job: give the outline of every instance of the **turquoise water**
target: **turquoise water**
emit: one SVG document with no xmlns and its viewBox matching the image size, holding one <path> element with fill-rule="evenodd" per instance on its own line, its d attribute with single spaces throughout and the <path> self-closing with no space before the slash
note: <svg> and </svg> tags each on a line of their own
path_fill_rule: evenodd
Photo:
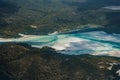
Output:
<svg viewBox="0 0 120 80">
<path fill-rule="evenodd" d="M 1 38 L 0 41 L 1 42 L 25 42 L 33 46 L 33 47 L 37 47 L 40 48 L 44 46 L 48 46 L 51 47 L 64 54 L 74 55 L 87 54 L 98 55 L 102 55 L 115 56 L 120 57 L 120 34 L 108 34 L 102 31 L 93 31 L 91 32 L 78 33 L 66 34 L 62 34 L 46 35 L 43 36 L 39 35 L 22 35 L 22 37 L 20 38 L 15 38 L 17 39 L 12 38 L 6 39 Z"/>
</svg>

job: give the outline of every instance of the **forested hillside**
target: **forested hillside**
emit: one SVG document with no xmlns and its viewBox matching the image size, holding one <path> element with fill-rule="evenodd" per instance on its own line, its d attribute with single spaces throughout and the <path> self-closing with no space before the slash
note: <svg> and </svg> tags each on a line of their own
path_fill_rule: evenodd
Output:
<svg viewBox="0 0 120 80">
<path fill-rule="evenodd" d="M 119 80 L 120 78 L 118 71 L 119 71 L 120 65 L 120 60 L 119 58 L 100 56 L 82 55 L 78 56 L 72 55 L 66 55 L 58 53 L 53 49 L 48 47 L 45 47 L 41 49 L 35 48 L 33 48 L 26 44 L 20 43 L 7 43 L 3 45 L 0 45 L 0 79 L 5 80 L 89 80 Z"/>
<path fill-rule="evenodd" d="M 32 31 L 32 34 L 47 34 L 52 32 L 57 31 L 61 32 L 71 30 L 78 28 L 84 28 L 85 26 L 90 27 L 95 27 L 102 26 L 107 27 L 108 32 L 112 32 L 110 28 L 115 27 L 115 30 L 118 30 L 120 25 L 119 20 L 120 22 L 120 10 L 116 11 L 103 9 L 103 7 L 108 6 L 116 6 L 120 5 L 120 1 L 118 0 L 1 0 L 0 3 L 0 33 L 3 37 L 3 35 L 11 36 L 16 35 L 23 32 L 23 33 L 30 34 Z"/>
</svg>

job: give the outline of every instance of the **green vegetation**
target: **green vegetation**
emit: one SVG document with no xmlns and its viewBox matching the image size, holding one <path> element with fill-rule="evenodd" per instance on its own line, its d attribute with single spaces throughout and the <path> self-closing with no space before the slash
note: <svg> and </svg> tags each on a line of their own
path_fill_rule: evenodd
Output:
<svg viewBox="0 0 120 80">
<path fill-rule="evenodd" d="M 103 9 L 102 7 L 113 5 L 119 5 L 120 2 L 119 1 L 107 0 L 19 0 L 21 1 L 15 0 L 1 0 L 0 3 L 1 4 L 3 4 L 3 6 L 0 6 L 0 33 L 2 36 L 6 35 L 11 37 L 12 36 L 14 35 L 15 37 L 18 33 L 35 34 L 46 34 L 51 33 L 55 31 L 63 32 L 70 30 L 72 30 L 78 28 L 83 28 L 85 24 L 86 25 L 98 25 L 94 27 L 102 26 L 105 26 L 105 29 L 107 26 L 107 31 L 113 32 L 111 29 L 111 27 L 117 27 L 118 30 L 119 28 L 120 22 L 119 24 L 120 18 L 120 11 L 116 11 L 108 10 Z M 116 29 L 114 29 L 114 32 L 115 32 Z M 90 28 L 93 26 L 89 26 Z M 118 32 L 119 34 L 119 31 Z"/>
<path fill-rule="evenodd" d="M 86 79 L 93 80 L 119 80 L 120 77 L 116 73 L 116 72 L 120 67 L 120 58 L 109 57 L 101 56 L 81 55 L 77 56 L 73 55 L 65 55 L 58 53 L 53 49 L 48 47 L 40 48 L 42 49 L 34 48 L 30 47 L 30 45 L 23 43 L 5 43 L 7 44 L 0 45 L 0 79 L 3 80 L 88 80 Z M 111 64 L 116 64 L 111 67 L 111 70 L 109 70 Z"/>
<path fill-rule="evenodd" d="M 109 10 L 102 8 L 106 6 L 117 5 L 115 6 L 120 5 L 120 1 L 112 0 L 0 0 L 0 37 L 18 37 L 18 33 L 33 34 L 46 34 L 51 33 L 55 31 L 63 32 L 71 30 L 80 29 L 84 28 L 86 24 L 88 28 L 92 28 L 102 26 L 104 26 L 103 30 L 107 32 L 113 33 L 120 33 L 120 22 L 120 11 Z M 0 45 L 0 80 L 119 80 L 120 76 L 115 72 L 120 68 L 120 58 L 104 56 L 80 55 L 77 56 L 73 55 L 66 55 L 58 53 L 53 49 L 48 47 L 44 47 L 40 49 L 31 47 L 31 46 L 25 43 L 7 43 Z M 111 68 L 111 64 L 114 64 Z"/>
</svg>

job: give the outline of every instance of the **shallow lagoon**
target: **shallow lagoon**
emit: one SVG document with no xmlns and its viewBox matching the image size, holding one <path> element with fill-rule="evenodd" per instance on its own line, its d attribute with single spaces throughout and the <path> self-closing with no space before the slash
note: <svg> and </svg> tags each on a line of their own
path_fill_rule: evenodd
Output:
<svg viewBox="0 0 120 80">
<path fill-rule="evenodd" d="M 120 57 L 120 34 L 107 34 L 106 32 L 102 31 L 92 31 L 90 32 L 79 33 L 65 34 L 59 34 L 45 35 L 41 36 L 43 35 L 29 35 L 19 34 L 22 36 L 19 38 L 10 38 L 6 39 L 4 38 L 0 38 L 0 42 L 25 42 L 33 46 L 34 47 L 40 48 L 44 46 L 48 46 L 51 47 L 64 54 L 75 55 L 85 54 L 100 55 L 104 55 Z"/>
</svg>

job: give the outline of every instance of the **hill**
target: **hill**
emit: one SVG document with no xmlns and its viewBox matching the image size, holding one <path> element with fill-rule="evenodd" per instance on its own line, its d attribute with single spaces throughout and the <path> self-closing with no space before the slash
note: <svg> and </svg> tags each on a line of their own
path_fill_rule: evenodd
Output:
<svg viewBox="0 0 120 80">
<path fill-rule="evenodd" d="M 30 47 L 29 45 L 21 43 L 5 43 L 7 44 L 0 45 L 0 79 L 3 80 L 89 80 L 118 80 L 120 79 L 119 72 L 120 64 L 120 60 L 119 58 L 100 56 L 83 55 L 77 56 L 69 55 L 65 55 L 58 53 L 53 49 L 48 47 L 44 47 L 40 49 Z"/>
<path fill-rule="evenodd" d="M 119 33 L 118 28 L 119 30 L 120 22 L 119 24 L 120 18 L 120 11 L 107 10 L 102 7 L 111 6 L 116 6 L 120 5 L 120 1 L 116 0 L 18 0 L 1 0 L 0 3 L 0 32 L 1 36 L 7 35 L 8 36 L 17 36 L 18 33 L 35 34 L 46 34 L 51 33 L 55 31 L 63 32 L 79 28 L 81 29 L 87 26 L 91 28 L 96 27 L 104 26 L 107 32 L 112 32 Z"/>
</svg>

